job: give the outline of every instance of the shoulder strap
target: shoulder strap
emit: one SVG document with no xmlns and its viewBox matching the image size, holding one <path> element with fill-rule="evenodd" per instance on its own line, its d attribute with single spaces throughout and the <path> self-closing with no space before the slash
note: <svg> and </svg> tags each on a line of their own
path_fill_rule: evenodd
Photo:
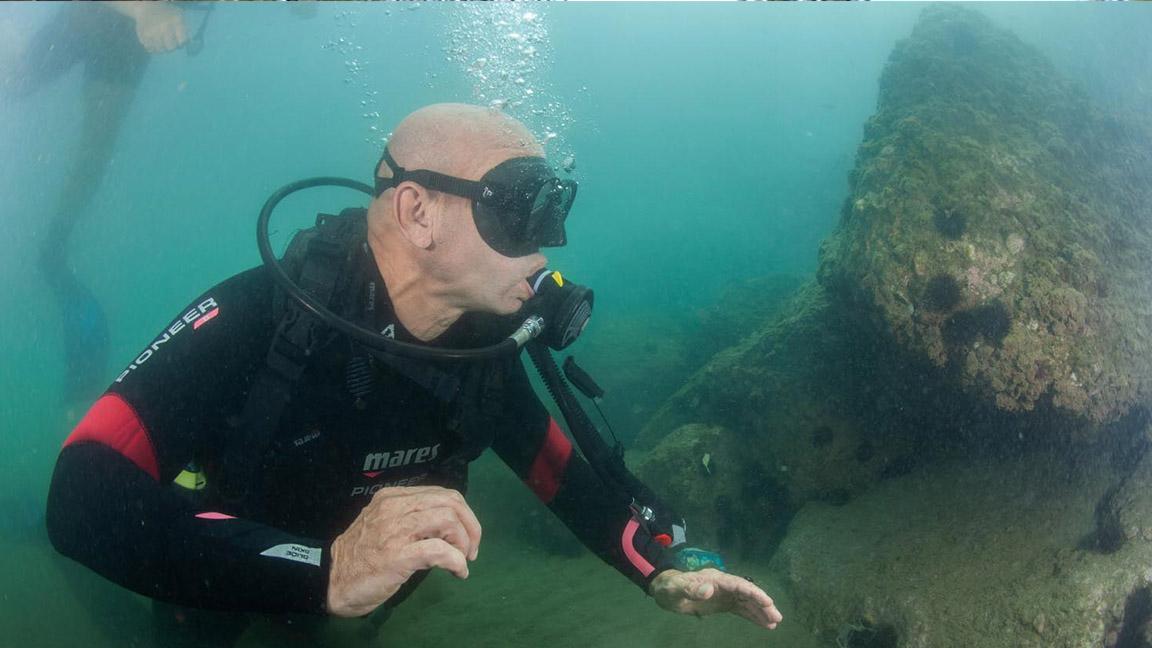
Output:
<svg viewBox="0 0 1152 648">
<path fill-rule="evenodd" d="M 505 377 L 509 362 L 519 362 L 518 358 L 471 363 L 460 373 L 456 397 L 454 401 L 454 414 L 449 423 L 449 428 L 457 437 L 459 444 L 454 452 L 444 460 L 450 464 L 465 465 L 479 457 L 492 443 L 509 404 L 505 388 Z"/>
<path fill-rule="evenodd" d="M 324 324 L 301 309 L 278 289 L 272 304 L 280 318 L 263 367 L 256 376 L 241 415 L 241 425 L 226 447 L 222 465 L 222 495 L 232 501 L 247 500 L 251 494 L 259 468 L 274 445 L 276 433 L 283 413 L 294 392 L 296 384 L 318 350 L 331 339 L 331 333 Z M 355 244 L 365 227 L 363 209 L 346 209 L 338 216 L 319 214 L 315 227 L 297 233 L 290 243 L 282 262 L 300 287 L 322 304 L 330 306 L 355 250 Z"/>
</svg>

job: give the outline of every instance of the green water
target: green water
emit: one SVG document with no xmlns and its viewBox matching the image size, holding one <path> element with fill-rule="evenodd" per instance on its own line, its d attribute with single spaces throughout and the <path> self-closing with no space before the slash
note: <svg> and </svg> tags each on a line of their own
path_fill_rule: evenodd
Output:
<svg viewBox="0 0 1152 648">
<path fill-rule="evenodd" d="M 875 108 L 877 81 L 893 43 L 909 34 L 920 5 L 778 6 L 743 4 L 482 6 L 319 6 L 312 17 L 293 14 L 284 5 L 218 7 L 212 15 L 203 51 L 192 57 L 181 51 L 154 57 L 134 98 L 105 176 L 80 213 L 70 244 L 56 258 L 71 265 L 104 306 L 112 329 L 108 379 L 193 296 L 225 277 L 256 264 L 253 218 L 267 194 L 288 181 L 321 173 L 367 179 L 380 152 L 378 136 L 415 108 L 440 101 L 524 100 L 511 110 L 544 139 L 555 161 L 572 156 L 581 193 L 569 220 L 569 247 L 549 254 L 553 266 L 597 290 L 597 315 L 585 338 L 587 367 L 619 374 L 621 354 L 658 352 L 652 341 L 683 340 L 700 315 L 733 281 L 776 273 L 803 276 L 814 272 L 819 244 L 835 225 L 865 121 Z M 87 403 L 65 402 L 59 389 L 65 372 L 59 318 L 34 261 L 80 136 L 81 80 L 76 69 L 23 101 L 0 96 L 0 424 L 0 575 L 0 646 L 140 646 L 148 625 L 146 601 L 122 592 L 53 554 L 38 520 L 57 450 Z M 325 640 L 333 645 L 619 646 L 816 645 L 803 627 L 790 624 L 787 585 L 763 569 L 770 556 L 743 565 L 777 598 L 787 621 L 773 634 L 736 619 L 674 617 L 591 556 L 558 559 L 511 530 L 517 508 L 536 506 L 526 492 L 518 505 L 499 463 L 488 460 L 477 474 L 474 497 L 490 545 L 467 583 L 435 577 L 371 639 L 354 622 L 335 624 Z M 1033 44 L 1117 111 L 1137 111 L 1152 95 L 1150 48 L 1139 39 L 1149 17 L 1128 7 L 999 5 L 980 8 Z M 530 7 L 537 54 L 522 71 L 526 82 L 494 90 L 477 78 L 475 63 L 493 42 L 504 44 Z M 0 9 L 0 71 L 15 64 L 19 48 L 58 7 L 7 4 Z M 605 409 L 634 429 L 695 368 L 683 360 L 669 381 L 637 394 L 610 395 Z M 320 190 L 285 204 L 281 234 L 308 222 L 316 210 L 355 204 L 359 196 Z M 257 625 L 241 645 L 293 645 L 275 627 Z"/>
</svg>

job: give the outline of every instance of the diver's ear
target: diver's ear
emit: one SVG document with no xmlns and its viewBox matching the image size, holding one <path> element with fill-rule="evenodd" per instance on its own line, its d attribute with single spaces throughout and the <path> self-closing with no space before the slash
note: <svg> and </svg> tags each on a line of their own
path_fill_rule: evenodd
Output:
<svg viewBox="0 0 1152 648">
<path fill-rule="evenodd" d="M 433 220 L 431 210 L 431 196 L 425 188 L 413 182 L 401 182 L 399 186 L 394 189 L 393 203 L 395 219 L 401 233 L 410 243 L 422 249 L 429 249 L 433 242 Z"/>
</svg>

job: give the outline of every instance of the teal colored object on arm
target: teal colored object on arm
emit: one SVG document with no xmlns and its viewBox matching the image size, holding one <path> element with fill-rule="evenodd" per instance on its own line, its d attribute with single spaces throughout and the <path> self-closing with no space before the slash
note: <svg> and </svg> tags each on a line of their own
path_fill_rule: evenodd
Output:
<svg viewBox="0 0 1152 648">
<path fill-rule="evenodd" d="M 727 571 L 723 558 L 717 553 L 693 547 L 688 547 L 676 553 L 675 558 L 676 568 L 682 571 L 697 571 L 708 568 L 713 568 L 723 571 Z"/>
</svg>

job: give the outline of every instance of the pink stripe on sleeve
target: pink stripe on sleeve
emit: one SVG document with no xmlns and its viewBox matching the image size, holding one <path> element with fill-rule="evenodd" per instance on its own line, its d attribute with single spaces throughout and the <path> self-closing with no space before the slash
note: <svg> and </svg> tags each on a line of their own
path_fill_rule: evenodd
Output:
<svg viewBox="0 0 1152 648">
<path fill-rule="evenodd" d="M 223 513 L 215 512 L 205 512 L 194 515 L 195 517 L 203 519 L 216 520 L 236 519 L 235 517 Z"/>
<path fill-rule="evenodd" d="M 633 518 L 626 524 L 622 538 L 622 548 L 625 555 L 628 559 L 641 573 L 646 578 L 656 568 L 637 552 L 633 544 L 634 537 L 639 527 L 638 521 Z"/>
</svg>

